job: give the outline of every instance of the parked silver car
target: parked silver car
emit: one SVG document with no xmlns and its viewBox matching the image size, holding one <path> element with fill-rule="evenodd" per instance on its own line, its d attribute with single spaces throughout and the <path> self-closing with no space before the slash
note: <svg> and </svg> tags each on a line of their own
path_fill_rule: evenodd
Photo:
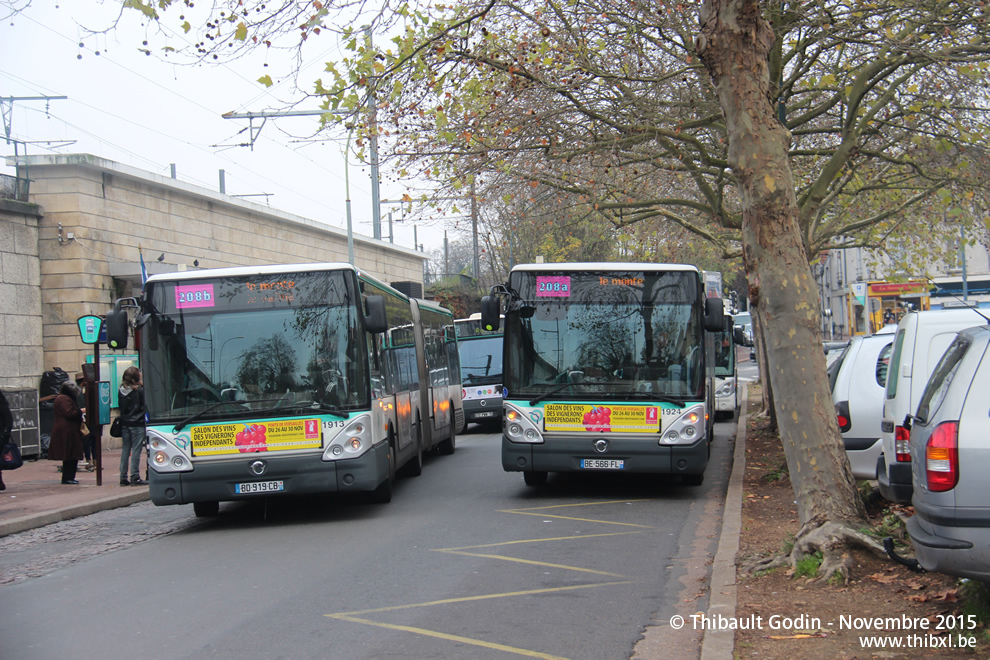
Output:
<svg viewBox="0 0 990 660">
<path fill-rule="evenodd" d="M 858 479 L 876 479 L 877 460 L 881 452 L 882 444 L 880 427 L 883 415 L 884 392 L 894 334 L 887 333 L 868 336 L 857 336 L 850 340 L 840 356 L 829 366 L 828 374 L 833 403 L 843 441 L 854 475 Z"/>
<path fill-rule="evenodd" d="M 980 326 L 960 331 L 934 369 L 912 421 L 910 440 L 915 515 L 908 520 L 907 529 L 921 566 L 928 570 L 985 581 L 990 580 L 990 475 L 990 390 L 985 386 L 990 380 L 990 326 Z"/>
</svg>

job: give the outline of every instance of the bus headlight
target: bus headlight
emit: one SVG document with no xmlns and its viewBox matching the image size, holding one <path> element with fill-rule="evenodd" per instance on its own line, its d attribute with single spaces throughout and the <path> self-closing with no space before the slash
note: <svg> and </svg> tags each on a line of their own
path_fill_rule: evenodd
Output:
<svg viewBox="0 0 990 660">
<path fill-rule="evenodd" d="M 706 417 L 704 408 L 704 404 L 698 404 L 683 411 L 679 417 L 665 428 L 658 443 L 667 445 L 686 444 L 692 443 L 705 436 L 706 429 L 705 424 Z"/>
<path fill-rule="evenodd" d="M 168 435 L 150 428 L 146 433 L 148 439 L 150 454 L 150 467 L 160 473 L 188 472 L 193 470 L 193 466 L 188 456 L 175 444 L 175 440 Z"/>
<path fill-rule="evenodd" d="M 369 414 L 362 414 L 348 421 L 333 437 L 329 438 L 321 460 L 328 461 L 355 458 L 367 452 L 372 445 L 373 439 L 371 428 L 371 419 Z"/>
<path fill-rule="evenodd" d="M 536 444 L 545 442 L 538 426 L 531 421 L 522 411 L 516 408 L 511 404 L 503 403 L 503 411 L 505 422 L 505 435 L 511 442 Z"/>
<path fill-rule="evenodd" d="M 728 379 L 716 389 L 715 394 L 718 397 L 728 397 L 733 396 L 735 389 L 735 379 Z"/>
</svg>

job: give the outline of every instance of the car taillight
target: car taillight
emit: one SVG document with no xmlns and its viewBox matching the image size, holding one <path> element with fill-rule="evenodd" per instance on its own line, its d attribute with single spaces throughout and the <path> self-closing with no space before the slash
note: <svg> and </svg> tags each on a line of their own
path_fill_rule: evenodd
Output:
<svg viewBox="0 0 990 660">
<path fill-rule="evenodd" d="M 851 420 L 847 401 L 842 401 L 835 404 L 834 406 L 838 425 L 841 433 L 845 433 L 851 429 Z"/>
<path fill-rule="evenodd" d="M 958 484 L 958 421 L 950 421 L 939 424 L 933 431 L 925 447 L 926 471 L 928 489 L 933 492 L 942 492 L 950 490 Z"/>
<path fill-rule="evenodd" d="M 895 454 L 897 462 L 911 462 L 910 447 L 910 431 L 906 428 L 902 426 L 895 426 L 894 442 Z"/>
</svg>

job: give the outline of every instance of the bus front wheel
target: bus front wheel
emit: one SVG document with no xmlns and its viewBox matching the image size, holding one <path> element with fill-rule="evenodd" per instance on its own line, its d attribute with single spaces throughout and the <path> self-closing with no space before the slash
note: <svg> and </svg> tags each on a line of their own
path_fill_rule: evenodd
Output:
<svg viewBox="0 0 990 660">
<path fill-rule="evenodd" d="M 531 486 L 541 486 L 546 484 L 548 476 L 548 472 L 544 471 L 524 471 L 524 480 L 526 485 Z"/>
<path fill-rule="evenodd" d="M 194 502 L 194 512 L 196 517 L 213 517 L 218 515 L 219 511 L 219 501 L 208 501 L 204 502 Z"/>
<path fill-rule="evenodd" d="M 700 474 L 688 474 L 682 475 L 682 481 L 685 485 L 692 486 L 699 486 L 703 484 L 704 478 L 704 473 Z"/>
<path fill-rule="evenodd" d="M 372 491 L 370 495 L 371 502 L 381 504 L 389 503 L 391 501 L 393 492 L 393 484 L 395 476 L 395 463 L 393 445 L 391 437 L 388 443 L 387 457 L 388 469 L 386 477 L 381 484 Z"/>
</svg>

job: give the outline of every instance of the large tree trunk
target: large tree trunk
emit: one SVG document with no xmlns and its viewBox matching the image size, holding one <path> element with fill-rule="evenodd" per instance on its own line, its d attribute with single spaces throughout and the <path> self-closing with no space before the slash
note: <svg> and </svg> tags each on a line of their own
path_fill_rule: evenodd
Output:
<svg viewBox="0 0 990 660">
<path fill-rule="evenodd" d="M 761 322 L 769 378 L 780 434 L 796 498 L 801 525 L 792 558 L 816 548 L 826 554 L 822 569 L 826 574 L 843 569 L 841 557 L 848 543 L 862 543 L 878 551 L 877 544 L 866 541 L 856 530 L 864 525 L 865 515 L 840 438 L 828 389 L 820 325 L 819 298 L 798 227 L 798 210 L 788 154 L 790 134 L 778 120 L 771 99 L 767 57 L 775 36 L 761 13 L 760 0 L 707 0 L 700 10 L 701 32 L 697 41 L 698 50 L 712 78 L 727 125 L 729 161 L 740 184 L 743 212 L 742 235 L 745 264 Z"/>
</svg>

